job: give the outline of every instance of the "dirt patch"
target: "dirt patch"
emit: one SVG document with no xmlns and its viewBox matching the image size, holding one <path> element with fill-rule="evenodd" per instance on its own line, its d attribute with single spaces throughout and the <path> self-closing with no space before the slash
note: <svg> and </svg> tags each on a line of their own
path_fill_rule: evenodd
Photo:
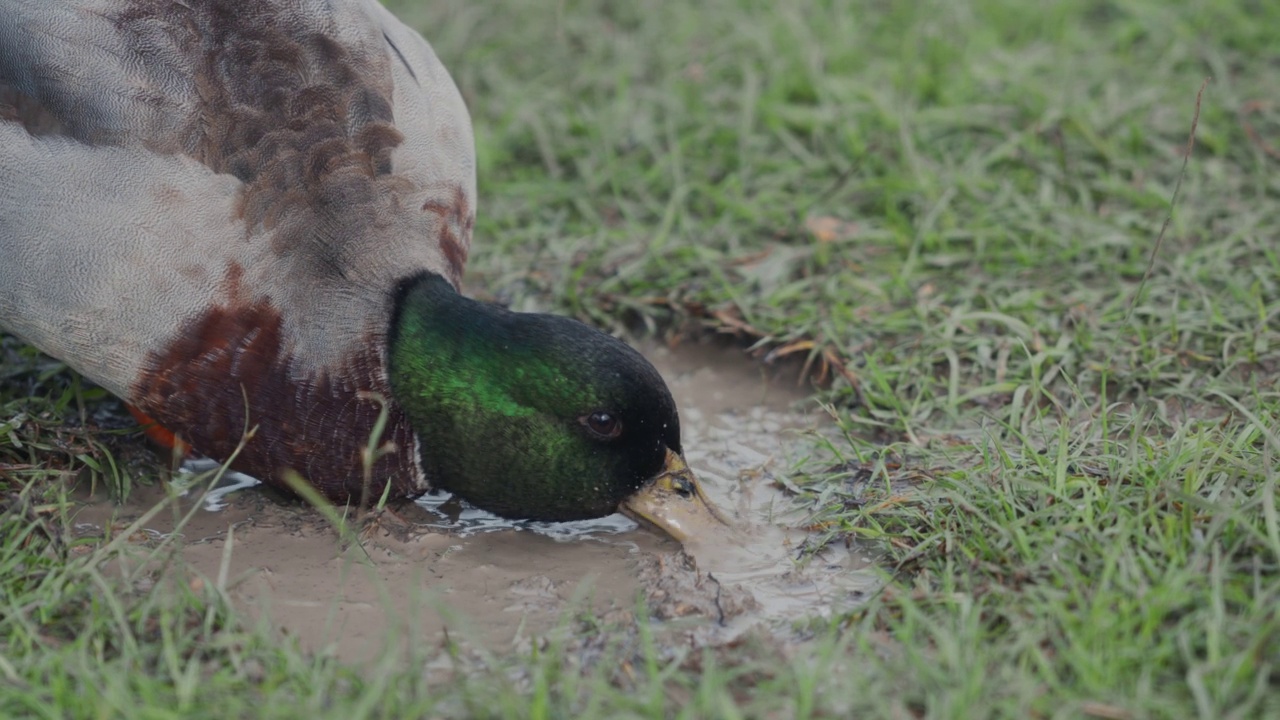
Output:
<svg viewBox="0 0 1280 720">
<path fill-rule="evenodd" d="M 735 520 L 734 532 L 684 549 L 618 515 L 594 521 L 558 524 L 507 521 L 435 493 L 410 506 L 350 522 L 344 537 L 316 510 L 253 486 L 253 480 L 233 474 L 209 494 L 195 488 L 176 498 L 171 487 L 140 490 L 123 507 L 87 498 L 75 521 L 84 535 L 124 526 L 169 495 L 171 508 L 149 520 L 138 541 L 153 542 L 178 532 L 187 565 L 211 582 L 222 582 L 233 601 L 310 649 L 357 662 L 376 658 L 396 642 L 460 643 L 494 651 L 518 647 L 548 633 L 579 633 L 575 618 L 583 614 L 625 621 L 643 599 L 647 612 L 700 644 L 726 641 L 757 625 L 782 627 L 799 618 L 826 615 L 859 602 L 878 583 L 861 548 L 829 547 L 816 554 L 805 551 L 808 537 L 774 475 L 807 446 L 798 430 L 823 424 L 821 418 L 803 410 L 804 397 L 791 378 L 769 378 L 761 366 L 713 348 L 689 346 L 673 351 L 650 344 L 643 349 L 667 379 L 680 409 L 687 458 L 714 502 Z"/>
</svg>

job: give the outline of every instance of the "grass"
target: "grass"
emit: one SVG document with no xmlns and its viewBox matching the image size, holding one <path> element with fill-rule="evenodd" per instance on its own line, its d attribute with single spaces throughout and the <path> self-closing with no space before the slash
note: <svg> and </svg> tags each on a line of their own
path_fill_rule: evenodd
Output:
<svg viewBox="0 0 1280 720">
<path fill-rule="evenodd" d="M 721 1 L 640 4 L 599 1 L 546 4 L 489 2 L 391 3 L 406 21 L 422 29 L 463 89 L 476 126 L 481 201 L 468 288 L 524 309 L 555 309 L 613 328 L 734 333 L 763 360 L 802 355 L 844 434 L 795 468 L 794 485 L 831 540 L 851 538 L 883 548 L 894 583 L 857 614 L 813 630 L 815 639 L 784 659 L 766 642 L 704 651 L 664 647 L 649 626 L 604 636 L 609 660 L 583 666 L 555 643 L 529 654 L 489 659 L 444 688 L 424 684 L 419 656 L 392 658 L 365 672 L 305 654 L 241 620 L 212 585 L 158 590 L 106 573 L 123 547 L 66 545 L 60 525 L 57 476 L 79 472 L 119 485 L 148 471 L 128 459 L 129 437 L 75 430 L 102 398 L 11 342 L 0 381 L 0 454 L 10 511 L 0 541 L 0 715 L 19 717 L 405 717 L 443 715 L 538 717 L 1262 717 L 1280 714 L 1280 528 L 1276 507 L 1280 448 L 1280 159 L 1280 107 L 1272 104 L 1280 7 L 1256 1 L 1065 0 L 1042 6 L 1003 0 L 910 3 Z M 1173 220 L 1145 285 L 1140 284 L 1178 179 L 1200 84 L 1210 76 Z"/>
</svg>

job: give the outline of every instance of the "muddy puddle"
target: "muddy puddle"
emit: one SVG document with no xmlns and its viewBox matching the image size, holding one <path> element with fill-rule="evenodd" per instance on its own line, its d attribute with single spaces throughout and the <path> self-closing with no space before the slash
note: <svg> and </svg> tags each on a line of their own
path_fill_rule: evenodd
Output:
<svg viewBox="0 0 1280 720">
<path fill-rule="evenodd" d="M 344 536 L 318 511 L 255 486 L 253 479 L 231 474 L 207 492 L 211 470 L 196 464 L 169 487 L 138 489 L 123 507 L 85 496 L 76 519 L 78 532 L 87 536 L 125 527 L 167 496 L 169 506 L 146 521 L 137 542 L 154 544 L 176 534 L 186 565 L 206 582 L 217 582 L 237 605 L 310 649 L 358 662 L 378 657 L 394 644 L 455 642 L 493 651 L 518 648 L 544 635 L 575 632 L 573 618 L 586 614 L 624 623 L 638 608 L 701 645 L 730 640 L 752 626 L 784 631 L 791 623 L 853 607 L 878 586 L 870 558 L 859 547 L 830 546 L 815 554 L 802 551 L 809 534 L 777 480 L 795 456 L 810 446 L 802 431 L 826 426 L 820 415 L 808 410 L 792 375 L 768 378 L 761 366 L 729 350 L 685 345 L 675 350 L 651 344 L 642 347 L 667 380 L 680 409 L 686 458 L 716 505 L 734 520 L 734 534 L 684 549 L 619 515 L 588 522 L 555 524 L 507 521 L 456 502 L 444 494 L 425 496 L 412 506 L 370 518 L 349 518 Z"/>
</svg>

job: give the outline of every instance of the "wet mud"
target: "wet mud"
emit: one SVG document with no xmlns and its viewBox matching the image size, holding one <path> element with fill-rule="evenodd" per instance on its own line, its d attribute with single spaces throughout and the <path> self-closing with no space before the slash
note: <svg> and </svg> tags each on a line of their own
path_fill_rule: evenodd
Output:
<svg viewBox="0 0 1280 720">
<path fill-rule="evenodd" d="M 795 457 L 811 446 L 804 431 L 828 426 L 795 385 L 794 374 L 771 377 L 763 366 L 723 349 L 686 345 L 674 350 L 652 344 L 641 347 L 666 378 L 680 409 L 686 457 L 713 502 L 732 520 L 732 530 L 681 546 L 619 515 L 592 521 L 560 524 L 506 521 L 437 493 L 408 506 L 343 521 L 341 533 L 330 518 L 296 500 L 281 499 L 243 476 L 226 476 L 208 493 L 209 464 L 191 466 L 182 491 L 173 486 L 138 489 L 123 506 L 83 495 L 76 520 L 79 533 L 90 536 L 124 528 L 166 497 L 169 507 L 145 522 L 139 544 L 176 539 L 189 571 L 202 582 L 219 582 L 236 605 L 309 649 L 357 662 L 371 660 L 398 643 L 458 643 L 492 651 L 518 648 L 549 634 L 579 632 L 577 617 L 597 617 L 608 623 L 626 623 L 640 611 L 696 644 L 726 643 L 752 627 L 783 633 L 795 623 L 852 608 L 878 586 L 870 558 L 861 548 L 834 545 L 812 553 L 804 519 L 778 481 Z"/>
</svg>

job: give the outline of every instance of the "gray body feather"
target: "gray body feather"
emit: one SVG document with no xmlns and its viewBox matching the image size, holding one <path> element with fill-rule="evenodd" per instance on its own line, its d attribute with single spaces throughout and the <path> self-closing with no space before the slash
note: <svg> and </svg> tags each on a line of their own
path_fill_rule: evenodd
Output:
<svg viewBox="0 0 1280 720">
<path fill-rule="evenodd" d="M 424 269 L 458 280 L 441 245 L 442 235 L 468 250 L 475 191 L 473 144 L 467 112 L 452 81 L 427 44 L 374 1 L 272 0 L 266 2 L 75 0 L 8 0 L 0 5 L 0 325 L 128 400 L 149 354 L 163 348 L 212 305 L 266 300 L 280 311 L 287 350 L 298 373 L 335 366 L 386 327 L 394 282 Z M 428 210 L 461 203 L 461 213 Z M 400 138 L 373 138 L 379 128 Z"/>
</svg>

